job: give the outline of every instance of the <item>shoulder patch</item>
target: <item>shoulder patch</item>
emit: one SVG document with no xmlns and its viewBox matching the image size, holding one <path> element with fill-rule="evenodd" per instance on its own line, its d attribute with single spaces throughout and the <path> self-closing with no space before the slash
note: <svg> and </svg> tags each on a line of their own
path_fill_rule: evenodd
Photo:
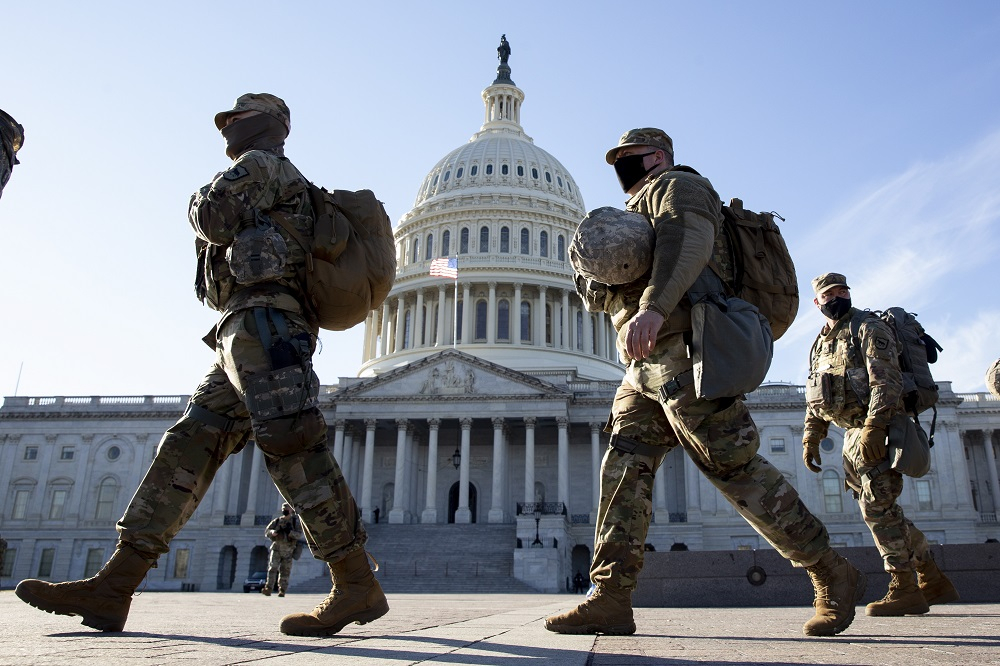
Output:
<svg viewBox="0 0 1000 666">
<path fill-rule="evenodd" d="M 249 171 L 242 165 L 236 165 L 222 174 L 223 178 L 228 181 L 235 181 L 248 175 Z"/>
<path fill-rule="evenodd" d="M 889 345 L 888 339 L 881 336 L 876 336 L 874 339 L 874 344 L 877 349 L 882 350 L 887 349 Z"/>
</svg>

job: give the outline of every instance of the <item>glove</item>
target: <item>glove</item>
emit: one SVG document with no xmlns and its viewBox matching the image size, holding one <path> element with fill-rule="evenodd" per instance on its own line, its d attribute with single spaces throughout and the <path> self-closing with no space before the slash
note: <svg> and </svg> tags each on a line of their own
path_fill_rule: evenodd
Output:
<svg viewBox="0 0 1000 666">
<path fill-rule="evenodd" d="M 819 449 L 819 441 L 803 441 L 803 461 L 806 467 L 811 471 L 818 474 L 822 469 L 818 466 L 822 463 Z"/>
<path fill-rule="evenodd" d="M 874 426 L 865 425 L 862 430 L 858 440 L 861 456 L 861 462 L 866 466 L 874 466 L 885 460 L 887 456 L 887 432 L 885 428 Z"/>
</svg>

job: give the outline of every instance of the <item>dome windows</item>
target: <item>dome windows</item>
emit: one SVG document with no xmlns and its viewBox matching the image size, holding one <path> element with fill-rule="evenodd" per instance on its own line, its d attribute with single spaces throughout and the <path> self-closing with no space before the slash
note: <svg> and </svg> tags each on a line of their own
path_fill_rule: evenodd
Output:
<svg viewBox="0 0 1000 666">
<path fill-rule="evenodd" d="M 524 255 L 530 255 L 530 233 L 527 228 L 523 228 L 520 232 L 520 253 Z"/>
<path fill-rule="evenodd" d="M 463 167 L 459 167 L 456 172 L 456 180 L 458 180 L 462 178 L 464 172 L 464 168 Z"/>
<path fill-rule="evenodd" d="M 564 187 L 563 186 L 563 181 L 561 177 L 557 175 L 557 183 L 560 188 Z"/>
<path fill-rule="evenodd" d="M 474 177 L 478 175 L 478 165 L 472 165 L 470 169 L 470 177 Z"/>
<path fill-rule="evenodd" d="M 485 175 L 489 176 L 493 174 L 493 164 L 489 162 L 486 166 L 485 171 Z"/>
<path fill-rule="evenodd" d="M 541 231 L 539 236 L 540 246 L 540 251 L 539 255 L 542 257 L 549 257 L 548 242 L 549 237 L 547 231 Z"/>
<path fill-rule="evenodd" d="M 459 254 L 469 254 L 469 228 L 462 228 L 460 234 L 460 243 Z"/>
<path fill-rule="evenodd" d="M 510 230 L 508 226 L 503 226 L 500 230 L 500 252 L 505 254 L 510 252 Z"/>
<path fill-rule="evenodd" d="M 524 168 L 522 165 L 518 165 L 516 169 L 517 176 L 519 177 L 523 177 L 524 175 Z"/>
<path fill-rule="evenodd" d="M 502 166 L 501 164 L 501 175 L 505 175 L 503 176 L 509 175 L 509 167 L 507 164 L 503 164 Z"/>
<path fill-rule="evenodd" d="M 545 173 L 545 181 L 551 184 L 552 182 L 551 172 L 547 171 Z"/>
<path fill-rule="evenodd" d="M 560 261 L 565 261 L 565 239 L 564 235 L 560 234 L 557 238 L 557 259 Z"/>
<path fill-rule="evenodd" d="M 441 257 L 447 257 L 450 253 L 450 230 L 445 230 L 442 235 L 441 250 Z"/>
<path fill-rule="evenodd" d="M 537 180 L 539 177 L 539 173 L 537 168 L 533 167 L 532 167 L 531 171 L 531 175 L 533 179 Z"/>
<path fill-rule="evenodd" d="M 486 225 L 480 228 L 479 241 L 479 253 L 488 253 L 489 249 L 489 229 Z"/>
<path fill-rule="evenodd" d="M 450 178 L 451 172 L 449 169 L 448 171 L 446 171 L 443 177 L 443 181 L 444 183 L 448 182 L 449 178 Z"/>
</svg>

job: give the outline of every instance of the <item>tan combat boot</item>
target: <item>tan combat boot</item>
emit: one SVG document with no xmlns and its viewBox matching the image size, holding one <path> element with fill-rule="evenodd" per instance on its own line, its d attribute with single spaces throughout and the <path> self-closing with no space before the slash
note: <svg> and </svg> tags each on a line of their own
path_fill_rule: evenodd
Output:
<svg viewBox="0 0 1000 666">
<path fill-rule="evenodd" d="M 960 601 L 960 596 L 953 584 L 940 570 L 932 558 L 917 565 L 917 584 L 928 606 Z"/>
<path fill-rule="evenodd" d="M 32 579 L 22 580 L 17 586 L 15 592 L 18 597 L 32 606 L 51 613 L 81 617 L 83 625 L 103 631 L 122 632 L 126 622 L 133 593 L 156 562 L 156 556 L 138 551 L 129 545 L 120 543 L 112 557 L 94 577 L 78 581 L 55 583 Z"/>
<path fill-rule="evenodd" d="M 928 613 L 930 609 L 928 604 L 916 583 L 913 570 L 905 572 L 892 572 L 888 592 L 884 598 L 878 601 L 868 604 L 865 611 L 867 616 L 898 616 Z"/>
<path fill-rule="evenodd" d="M 864 595 L 867 581 L 866 576 L 851 565 L 847 560 L 831 550 L 814 565 L 806 568 L 814 588 L 815 598 L 813 604 L 816 614 L 803 625 L 803 633 L 812 636 L 832 636 L 840 633 L 850 626 L 855 616 L 855 607 Z"/>
<path fill-rule="evenodd" d="M 545 619 L 545 628 L 550 631 L 565 634 L 589 634 L 628 635 L 634 634 L 636 630 L 631 603 L 631 592 L 627 590 L 613 590 L 599 585 L 587 600 L 572 610 Z"/>
<path fill-rule="evenodd" d="M 389 608 L 386 598 L 379 583 L 374 577 L 365 551 L 361 549 L 352 553 L 342 560 L 330 565 L 333 588 L 329 596 L 309 614 L 297 613 L 286 616 L 281 620 L 280 631 L 285 634 L 301 636 L 326 636 L 335 634 L 349 623 L 366 624 L 386 614 Z"/>
</svg>

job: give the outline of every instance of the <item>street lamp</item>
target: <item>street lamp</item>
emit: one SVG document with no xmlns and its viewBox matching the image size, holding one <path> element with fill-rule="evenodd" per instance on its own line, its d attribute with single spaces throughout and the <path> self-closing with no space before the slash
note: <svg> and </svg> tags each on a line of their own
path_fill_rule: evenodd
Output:
<svg viewBox="0 0 1000 666">
<path fill-rule="evenodd" d="M 539 528 L 540 518 L 542 513 L 539 505 L 536 503 L 535 505 L 534 516 L 536 523 L 536 535 L 535 539 L 531 545 L 532 548 L 543 547 L 543 544 L 540 539 L 539 532 Z"/>
<path fill-rule="evenodd" d="M 453 465 L 456 470 L 460 467 L 461 461 L 461 455 L 460 450 L 456 447 L 455 451 L 452 456 Z"/>
</svg>

